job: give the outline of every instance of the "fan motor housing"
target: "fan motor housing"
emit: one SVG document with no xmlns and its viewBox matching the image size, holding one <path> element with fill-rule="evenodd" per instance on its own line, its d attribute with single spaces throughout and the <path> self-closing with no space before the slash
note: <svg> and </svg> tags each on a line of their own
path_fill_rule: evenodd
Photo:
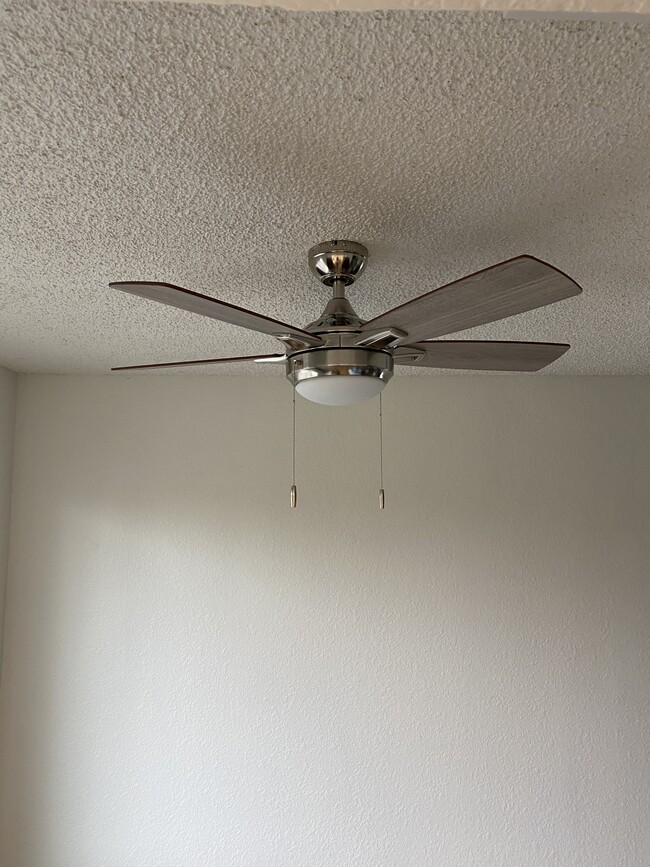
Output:
<svg viewBox="0 0 650 867">
<path fill-rule="evenodd" d="M 343 376 L 374 377 L 385 383 L 389 381 L 393 374 L 393 358 L 391 353 L 387 351 L 360 347 L 339 347 L 333 346 L 303 350 L 290 355 L 286 362 L 287 377 L 294 385 L 303 380 L 320 377 Z"/>
</svg>

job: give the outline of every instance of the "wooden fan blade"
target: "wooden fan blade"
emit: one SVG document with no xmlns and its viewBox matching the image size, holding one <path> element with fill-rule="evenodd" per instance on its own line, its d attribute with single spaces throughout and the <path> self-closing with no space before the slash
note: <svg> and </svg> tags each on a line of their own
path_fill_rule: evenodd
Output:
<svg viewBox="0 0 650 867">
<path fill-rule="evenodd" d="M 162 368 L 192 366 L 201 365 L 231 363 L 245 361 L 255 362 L 256 361 L 265 361 L 284 360 L 285 356 L 281 354 L 273 355 L 258 355 L 238 357 L 227 357 L 173 362 L 123 366 L 111 368 L 112 371 L 153 369 Z"/>
<path fill-rule="evenodd" d="M 455 281 L 403 304 L 365 323 L 362 332 L 390 326 L 405 330 L 409 336 L 400 340 L 397 345 L 410 344 L 414 341 L 436 337 L 463 330 L 525 312 L 578 294 L 582 291 L 579 285 L 565 274 L 548 264 L 530 256 L 519 256 Z"/>
<path fill-rule="evenodd" d="M 108 286 L 134 295 L 255 331 L 275 336 L 280 334 L 298 338 L 310 345 L 321 344 L 321 340 L 313 335 L 296 327 L 228 303 L 168 283 L 129 281 L 111 282 Z"/>
<path fill-rule="evenodd" d="M 394 359 L 395 363 L 409 365 L 448 369 L 482 370 L 531 372 L 539 370 L 557 359 L 571 347 L 567 344 L 485 341 L 435 341 L 418 343 L 397 349 Z M 420 358 L 399 357 L 400 351 L 406 353 L 411 347 L 424 353 Z"/>
</svg>

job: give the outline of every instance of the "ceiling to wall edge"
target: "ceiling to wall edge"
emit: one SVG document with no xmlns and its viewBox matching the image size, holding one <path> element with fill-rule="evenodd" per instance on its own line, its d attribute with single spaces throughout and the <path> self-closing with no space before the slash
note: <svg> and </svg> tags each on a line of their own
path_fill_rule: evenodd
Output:
<svg viewBox="0 0 650 867">
<path fill-rule="evenodd" d="M 506 17 L 564 19 L 589 19 L 627 23 L 644 22 L 650 20 L 650 0 L 235 0 L 180 0 L 187 3 L 210 5 L 238 5 L 278 7 L 293 11 L 368 11 L 391 10 L 452 11 L 484 11 L 503 12 Z M 128 2 L 149 2 L 149 0 L 128 0 Z M 162 2 L 179 2 L 179 0 L 162 0 Z"/>
</svg>

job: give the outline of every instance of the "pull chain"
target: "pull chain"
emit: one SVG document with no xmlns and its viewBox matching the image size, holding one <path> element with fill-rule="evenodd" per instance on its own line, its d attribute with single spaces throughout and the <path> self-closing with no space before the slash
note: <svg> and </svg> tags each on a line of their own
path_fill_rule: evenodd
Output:
<svg viewBox="0 0 650 867">
<path fill-rule="evenodd" d="M 385 504 L 385 496 L 383 482 L 383 418 L 382 395 L 380 391 L 379 398 L 379 462 L 380 478 L 379 501 L 379 508 L 384 510 Z"/>
<path fill-rule="evenodd" d="M 290 493 L 290 502 L 291 508 L 296 508 L 297 504 L 296 469 L 296 407 L 295 384 L 295 369 L 293 373 L 292 417 L 292 481 Z"/>
</svg>

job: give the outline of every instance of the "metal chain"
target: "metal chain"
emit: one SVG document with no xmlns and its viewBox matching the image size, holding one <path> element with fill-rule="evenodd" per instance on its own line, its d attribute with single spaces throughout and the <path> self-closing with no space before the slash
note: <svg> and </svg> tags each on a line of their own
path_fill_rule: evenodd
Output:
<svg viewBox="0 0 650 867">
<path fill-rule="evenodd" d="M 295 367 L 292 372 L 292 383 L 293 387 L 292 400 L 292 479 L 290 499 L 291 508 L 296 508 L 297 504 L 296 471 L 296 405 L 295 382 Z"/>
<path fill-rule="evenodd" d="M 379 502 L 379 508 L 384 510 L 385 500 L 383 477 L 383 414 L 382 395 L 380 391 L 379 398 L 379 461 L 380 479 Z"/>
</svg>

